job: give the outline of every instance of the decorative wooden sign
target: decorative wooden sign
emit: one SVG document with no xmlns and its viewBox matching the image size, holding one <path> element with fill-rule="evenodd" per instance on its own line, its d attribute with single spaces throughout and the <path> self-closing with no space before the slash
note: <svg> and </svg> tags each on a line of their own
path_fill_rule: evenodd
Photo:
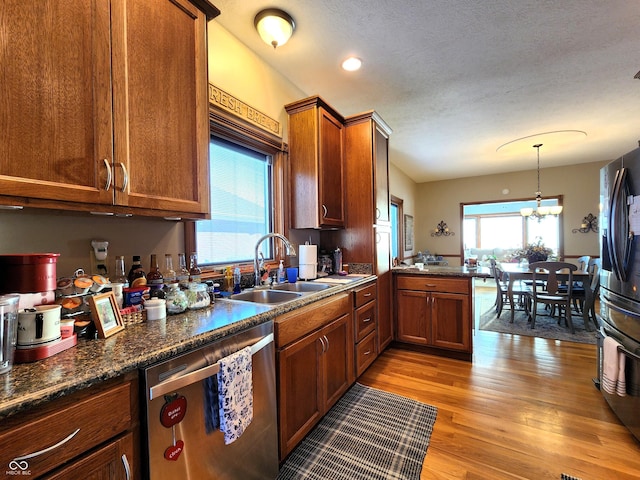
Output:
<svg viewBox="0 0 640 480">
<path fill-rule="evenodd" d="M 281 137 L 280 127 L 280 123 L 254 108 L 248 105 L 235 97 L 212 84 L 209 84 L 209 102 L 223 109 L 264 130 Z"/>
</svg>

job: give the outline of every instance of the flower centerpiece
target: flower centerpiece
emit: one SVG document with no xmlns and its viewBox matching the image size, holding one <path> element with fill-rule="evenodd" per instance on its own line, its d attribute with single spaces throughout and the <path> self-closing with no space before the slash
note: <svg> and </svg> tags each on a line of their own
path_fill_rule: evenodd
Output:
<svg viewBox="0 0 640 480">
<path fill-rule="evenodd" d="M 546 261 L 553 252 L 550 248 L 544 246 L 544 244 L 540 238 L 534 243 L 528 244 L 527 246 L 515 252 L 514 257 L 519 259 L 526 258 L 530 264 L 539 261 Z"/>
</svg>

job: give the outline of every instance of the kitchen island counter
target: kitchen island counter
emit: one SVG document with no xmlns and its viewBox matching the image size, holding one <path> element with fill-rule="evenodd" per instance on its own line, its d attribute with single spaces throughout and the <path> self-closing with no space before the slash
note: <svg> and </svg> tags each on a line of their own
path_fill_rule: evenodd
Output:
<svg viewBox="0 0 640 480">
<path fill-rule="evenodd" d="M 0 376 L 0 420 L 49 401 L 191 350 L 273 319 L 277 316 L 372 281 L 377 277 L 358 277 L 347 283 L 335 284 L 325 290 L 305 295 L 294 301 L 278 305 L 266 305 L 257 303 L 226 300 L 218 300 L 210 307 L 172 316 L 167 316 L 166 320 L 156 320 L 127 326 L 125 330 L 105 339 L 89 340 L 79 339 L 76 346 L 45 359 L 29 363 L 14 364 L 12 370 Z"/>
</svg>

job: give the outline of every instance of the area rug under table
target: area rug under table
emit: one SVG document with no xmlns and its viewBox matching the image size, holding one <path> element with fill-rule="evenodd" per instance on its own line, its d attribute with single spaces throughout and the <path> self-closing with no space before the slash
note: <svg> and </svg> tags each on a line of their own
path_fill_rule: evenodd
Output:
<svg viewBox="0 0 640 480">
<path fill-rule="evenodd" d="M 336 404 L 291 454 L 281 468 L 278 479 L 344 480 L 365 479 L 419 479 L 437 413 L 436 408 L 417 401 L 356 383 Z"/>
<path fill-rule="evenodd" d="M 511 314 L 510 310 L 504 309 L 499 319 L 497 316 L 494 307 L 490 307 L 481 314 L 479 325 L 480 330 L 490 331 L 520 335 L 575 342 L 579 343 L 596 344 L 597 335 L 595 331 L 595 327 L 591 325 L 592 331 L 587 331 L 584 327 L 584 322 L 582 316 L 573 316 L 572 319 L 574 325 L 575 333 L 572 334 L 568 327 L 558 323 L 557 318 L 542 314 L 538 314 L 536 320 L 535 328 L 531 329 L 527 314 L 519 310 L 515 312 L 513 324 L 510 322 Z"/>
</svg>

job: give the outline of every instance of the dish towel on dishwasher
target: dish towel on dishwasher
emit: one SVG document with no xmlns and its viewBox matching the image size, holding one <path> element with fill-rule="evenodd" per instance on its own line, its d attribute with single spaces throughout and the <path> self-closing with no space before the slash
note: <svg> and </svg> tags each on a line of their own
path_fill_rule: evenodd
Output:
<svg viewBox="0 0 640 480">
<path fill-rule="evenodd" d="M 251 347 L 247 347 L 218 361 L 221 367 L 218 376 L 218 392 L 220 429 L 224 434 L 225 444 L 230 444 L 239 438 L 252 421 L 253 417 L 252 353 Z"/>
<path fill-rule="evenodd" d="M 603 343 L 603 360 L 602 387 L 607 393 L 622 396 L 626 396 L 625 361 L 626 361 L 624 353 L 618 350 L 619 343 L 613 337 L 605 336 Z"/>
</svg>

